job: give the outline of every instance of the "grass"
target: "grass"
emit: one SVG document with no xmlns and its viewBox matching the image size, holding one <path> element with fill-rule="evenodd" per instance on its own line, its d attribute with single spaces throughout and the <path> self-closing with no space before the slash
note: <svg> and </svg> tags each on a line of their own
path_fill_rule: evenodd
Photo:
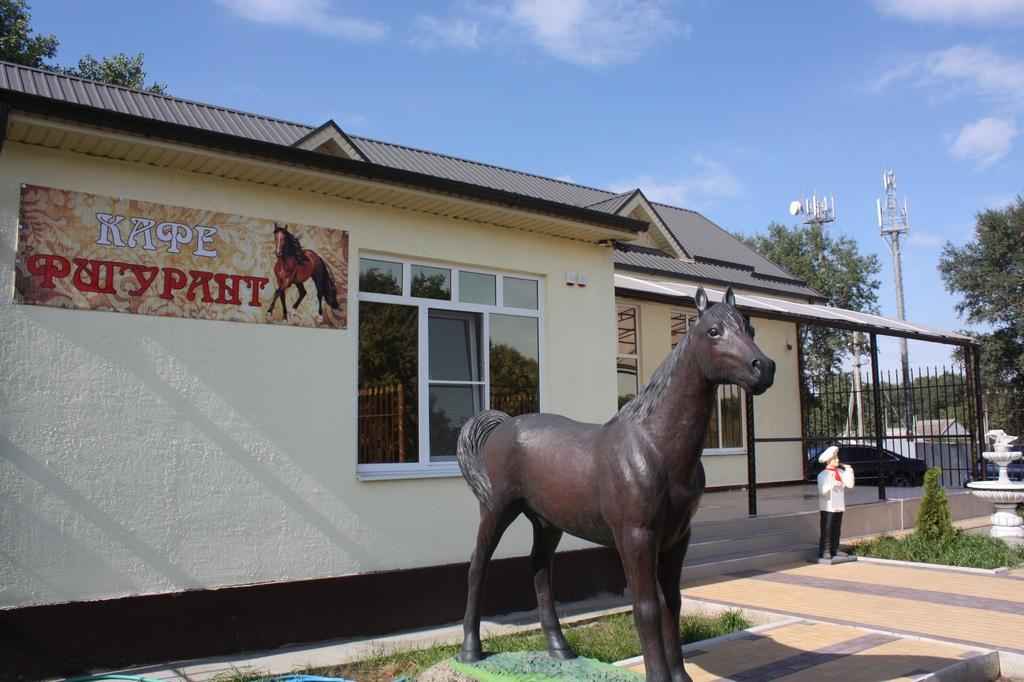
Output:
<svg viewBox="0 0 1024 682">
<path fill-rule="evenodd" d="M 438 663 L 454 656 L 459 651 L 459 645 L 452 644 L 379 655 L 361 661 L 335 666 L 305 669 L 300 673 L 357 680 L 357 682 L 388 682 L 399 677 L 411 678 Z M 562 631 L 578 655 L 609 663 L 639 655 L 641 650 L 631 611 L 576 625 L 564 626 Z M 680 624 L 681 638 L 686 643 L 712 638 L 751 627 L 739 611 L 728 611 L 716 616 L 694 615 L 683 616 Z M 546 640 L 539 630 L 496 636 L 484 641 L 484 650 L 490 653 L 496 653 L 531 650 L 546 650 Z M 266 676 L 258 673 L 235 672 L 218 675 L 214 682 L 249 682 Z"/>
<path fill-rule="evenodd" d="M 1003 567 L 1015 568 L 1024 564 L 1024 547 L 1013 547 L 1002 541 L 988 536 L 976 535 L 958 531 L 945 540 L 930 542 L 925 540 L 916 532 L 901 538 L 884 536 L 855 545 L 852 552 L 860 556 L 955 566 L 991 569 Z"/>
</svg>

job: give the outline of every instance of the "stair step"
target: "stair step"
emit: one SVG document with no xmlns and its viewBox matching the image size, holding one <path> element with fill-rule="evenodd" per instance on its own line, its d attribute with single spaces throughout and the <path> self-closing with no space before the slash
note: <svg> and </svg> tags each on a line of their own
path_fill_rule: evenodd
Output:
<svg viewBox="0 0 1024 682">
<path fill-rule="evenodd" d="M 754 570 L 768 570 L 781 565 L 810 561 L 816 557 L 817 545 L 806 544 L 768 552 L 753 554 L 741 554 L 727 555 L 690 564 L 689 558 L 684 564 L 682 574 L 683 584 L 731 573 Z"/>
</svg>

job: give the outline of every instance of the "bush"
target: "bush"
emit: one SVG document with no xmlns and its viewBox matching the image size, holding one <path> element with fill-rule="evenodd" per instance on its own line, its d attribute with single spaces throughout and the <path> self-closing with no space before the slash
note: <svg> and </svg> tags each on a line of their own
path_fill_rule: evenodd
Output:
<svg viewBox="0 0 1024 682">
<path fill-rule="evenodd" d="M 951 536 L 939 541 L 926 539 L 917 532 L 902 538 L 884 536 L 853 546 L 853 553 L 857 555 L 885 559 L 988 569 L 1007 567 L 1013 568 L 1024 564 L 1024 547 L 1012 547 L 1002 540 L 983 535 L 976 535 L 955 531 Z"/>
<path fill-rule="evenodd" d="M 955 530 L 952 524 L 951 515 L 947 499 L 940 483 L 941 469 L 934 467 L 925 472 L 924 493 L 916 522 L 916 532 L 922 540 L 933 542 L 943 542 L 954 536 Z"/>
</svg>

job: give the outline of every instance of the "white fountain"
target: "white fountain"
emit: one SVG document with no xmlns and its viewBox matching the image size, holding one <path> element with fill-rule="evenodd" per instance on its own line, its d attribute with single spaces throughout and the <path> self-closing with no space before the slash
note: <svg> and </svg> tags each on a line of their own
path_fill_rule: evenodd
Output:
<svg viewBox="0 0 1024 682">
<path fill-rule="evenodd" d="M 1008 476 L 1008 467 L 1011 462 L 1021 458 L 1022 452 L 1010 450 L 1011 443 L 1017 440 L 1017 436 L 1011 436 L 1000 430 L 993 430 L 986 433 L 986 440 L 993 443 L 993 451 L 983 453 L 983 458 L 999 466 L 999 478 L 994 481 L 977 481 L 966 484 L 974 495 L 990 501 L 995 505 L 995 512 L 991 517 L 991 536 L 1015 543 L 1024 542 L 1024 522 L 1016 511 L 1016 506 L 1024 501 L 1024 482 L 1012 482 Z"/>
</svg>

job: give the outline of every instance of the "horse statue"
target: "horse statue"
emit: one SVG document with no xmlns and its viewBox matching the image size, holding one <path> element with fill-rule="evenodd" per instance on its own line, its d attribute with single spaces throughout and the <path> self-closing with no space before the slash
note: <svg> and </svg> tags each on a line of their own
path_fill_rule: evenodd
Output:
<svg viewBox="0 0 1024 682">
<path fill-rule="evenodd" d="M 273 232 L 275 241 L 275 255 L 277 259 L 274 265 L 274 272 L 277 282 L 277 287 L 267 312 L 272 315 L 277 301 L 280 300 L 284 319 L 288 317 L 285 292 L 289 286 L 295 285 L 300 293 L 292 308 L 296 310 L 306 295 L 306 290 L 303 283 L 312 277 L 317 293 L 318 316 L 323 316 L 322 305 L 325 299 L 331 308 L 336 310 L 340 308 L 337 298 L 337 288 L 333 277 L 325 261 L 313 250 L 303 249 L 299 237 L 289 231 L 287 226 L 281 226 L 275 223 Z"/>
<path fill-rule="evenodd" d="M 649 383 L 609 421 L 602 425 L 582 423 L 554 414 L 530 414 L 513 417 L 499 411 L 484 411 L 467 422 L 460 431 L 457 452 L 460 469 L 479 502 L 480 522 L 468 575 L 468 592 L 459 660 L 474 663 L 483 657 L 480 636 L 480 603 L 487 565 L 504 531 L 522 513 L 533 523 L 532 569 L 540 619 L 551 657 L 568 659 L 576 657 L 561 631 L 552 596 L 552 564 L 556 548 L 564 532 L 618 550 L 634 602 L 634 620 L 641 640 L 648 682 L 691 680 L 684 668 L 679 632 L 681 602 L 680 577 L 691 534 L 690 524 L 706 484 L 700 457 L 718 385 L 731 382 L 758 396 L 774 383 L 775 363 L 756 346 L 748 319 L 737 311 L 731 287 L 721 303 L 711 305 L 702 287 L 695 297 L 699 320 L 656 371 Z"/>
</svg>

